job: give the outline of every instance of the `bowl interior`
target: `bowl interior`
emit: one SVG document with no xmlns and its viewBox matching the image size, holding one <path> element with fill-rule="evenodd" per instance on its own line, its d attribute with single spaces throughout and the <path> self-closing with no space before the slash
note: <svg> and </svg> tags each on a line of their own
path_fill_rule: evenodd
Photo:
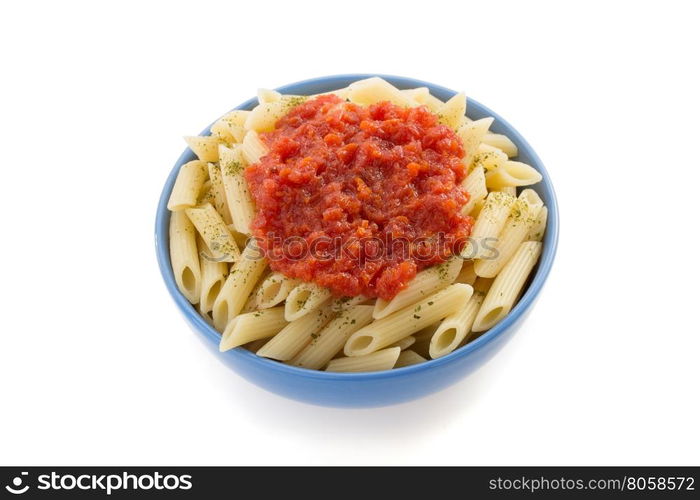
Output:
<svg viewBox="0 0 700 500">
<path fill-rule="evenodd" d="M 242 357 L 260 364 L 260 368 L 313 378 L 332 379 L 368 379 L 391 378 L 407 372 L 418 372 L 428 370 L 440 364 L 451 363 L 486 345 L 507 330 L 529 307 L 541 289 L 551 269 L 557 246 L 559 219 L 556 198 L 550 178 L 540 159 L 524 138 L 500 116 L 478 102 L 468 98 L 467 115 L 474 120 L 490 116 L 495 118 L 491 131 L 506 135 L 517 145 L 519 152 L 518 160 L 530 164 L 542 174 L 544 180 L 532 187 L 540 196 L 549 210 L 546 231 L 543 242 L 543 253 L 520 301 L 502 321 L 473 341 L 443 357 L 407 367 L 381 372 L 355 373 L 343 373 L 327 372 L 294 367 L 260 357 L 241 347 L 224 352 L 221 356 Z M 182 312 L 194 328 L 204 336 L 206 340 L 218 346 L 220 334 L 204 320 L 177 288 L 170 263 L 168 230 L 170 213 L 167 209 L 167 203 L 179 169 L 183 164 L 197 157 L 187 148 L 175 164 L 167 179 L 160 198 L 157 212 L 155 234 L 156 251 L 161 273 L 169 292 Z M 455 91 L 427 82 L 410 78 L 375 74 L 349 74 L 316 78 L 290 84 L 276 89 L 285 94 L 312 95 L 342 88 L 355 81 L 373 76 L 380 76 L 401 89 L 427 86 L 433 95 L 444 101 L 455 95 Z M 258 101 L 253 97 L 233 109 L 251 109 Z M 209 135 L 211 127 L 207 127 L 200 135 Z"/>
</svg>

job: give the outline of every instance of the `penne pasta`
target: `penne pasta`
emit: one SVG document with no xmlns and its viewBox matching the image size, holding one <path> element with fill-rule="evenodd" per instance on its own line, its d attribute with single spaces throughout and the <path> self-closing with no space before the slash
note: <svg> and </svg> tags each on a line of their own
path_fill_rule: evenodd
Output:
<svg viewBox="0 0 700 500">
<path fill-rule="evenodd" d="M 309 344 L 318 333 L 337 313 L 334 313 L 328 305 L 325 305 L 296 320 L 290 322 L 276 335 L 257 351 L 258 356 L 270 358 L 282 361 L 287 361 L 292 359 L 303 349 Z"/>
<path fill-rule="evenodd" d="M 338 358 L 330 361 L 326 370 L 330 372 L 367 372 L 387 370 L 392 369 L 395 365 L 401 352 L 400 347 L 391 347 L 367 355 L 352 357 Z"/>
<path fill-rule="evenodd" d="M 429 296 L 418 302 L 381 319 L 377 320 L 356 332 L 349 338 L 344 348 L 344 353 L 348 356 L 359 356 L 371 353 L 388 346 L 448 316 L 458 310 L 469 298 L 473 291 L 471 286 L 464 284 L 454 284 Z"/>
<path fill-rule="evenodd" d="M 180 211 L 195 206 L 202 191 L 207 177 L 207 165 L 204 161 L 195 160 L 187 163 L 182 166 L 179 171 L 167 205 L 168 210 L 173 211 Z"/>
<path fill-rule="evenodd" d="M 240 257 L 240 252 L 231 233 L 220 215 L 210 203 L 200 206 L 186 209 L 186 214 L 192 222 L 214 257 L 218 260 L 224 262 L 232 262 L 236 260 Z"/>
<path fill-rule="evenodd" d="M 242 142 L 241 151 L 243 159 L 249 164 L 257 163 L 261 157 L 268 153 L 267 147 L 258 136 L 257 132 L 253 130 L 249 130 L 246 134 Z"/>
<path fill-rule="evenodd" d="M 313 283 L 300 283 L 291 290 L 288 294 L 285 306 L 285 316 L 288 321 L 293 321 L 300 318 L 318 308 L 328 300 L 331 296 L 331 292 L 327 289 Z"/>
<path fill-rule="evenodd" d="M 497 241 L 497 238 L 506 222 L 512 207 L 516 200 L 515 198 L 505 193 L 491 192 L 487 197 L 483 208 L 480 212 L 472 229 L 471 235 L 461 252 L 462 259 L 475 259 L 492 255 L 493 251 L 492 245 Z"/>
<path fill-rule="evenodd" d="M 542 206 L 534 222 L 530 228 L 527 235 L 525 239 L 528 241 L 542 241 L 545 232 L 548 214 L 548 210 L 546 206 Z"/>
<path fill-rule="evenodd" d="M 457 134 L 462 140 L 465 153 L 463 161 L 466 166 L 472 165 L 473 158 L 478 151 L 478 149 L 494 120 L 494 119 L 490 117 L 465 123 L 458 128 Z"/>
<path fill-rule="evenodd" d="M 221 171 L 218 165 L 213 163 L 209 163 L 208 168 L 211 193 L 213 200 L 212 204 L 216 210 L 222 217 L 225 223 L 228 225 L 232 223 L 231 215 L 228 204 L 223 184 Z"/>
<path fill-rule="evenodd" d="M 372 319 L 372 306 L 366 305 L 356 305 L 343 311 L 325 327 L 317 333 L 311 335 L 312 339 L 290 362 L 291 365 L 312 369 L 322 369 L 337 354 L 342 351 L 343 346 L 351 334 L 370 323 Z"/>
<path fill-rule="evenodd" d="M 519 246 L 526 238 L 537 217 L 542 206 L 542 202 L 533 190 L 524 190 L 511 208 L 510 213 L 494 247 L 494 255 L 484 259 L 475 260 L 474 269 L 478 276 L 489 278 L 494 278 L 513 255 Z"/>
<path fill-rule="evenodd" d="M 460 92 L 444 103 L 436 112 L 441 123 L 455 130 L 456 130 L 462 126 L 466 112 L 467 103 L 465 94 Z"/>
<path fill-rule="evenodd" d="M 488 194 L 485 175 L 483 166 L 477 163 L 462 183 L 463 188 L 469 193 L 469 199 L 462 209 L 462 213 L 467 215 L 471 214 L 477 204 L 485 199 Z"/>
<path fill-rule="evenodd" d="M 331 307 L 333 311 L 342 311 L 351 307 L 358 305 L 364 304 L 370 300 L 367 297 L 363 295 L 352 297 L 345 297 L 334 299 L 331 303 Z"/>
<path fill-rule="evenodd" d="M 283 302 L 287 297 L 292 289 L 293 289 L 299 284 L 299 280 L 289 278 L 278 272 L 273 272 L 263 281 L 255 296 L 255 304 L 258 309 L 266 309 L 277 305 Z"/>
<path fill-rule="evenodd" d="M 376 302 L 373 317 L 377 319 L 383 318 L 397 311 L 417 302 L 427 296 L 450 285 L 457 277 L 462 267 L 463 261 L 460 257 L 452 257 L 444 263 L 431 267 L 417 273 L 413 280 L 409 282 L 407 287 L 398 293 L 394 298 L 389 301 L 378 298 Z"/>
<path fill-rule="evenodd" d="M 353 103 L 366 106 L 383 101 L 388 101 L 400 106 L 411 106 L 411 99 L 385 80 L 378 77 L 373 77 L 352 83 L 348 88 L 347 98 Z"/>
<path fill-rule="evenodd" d="M 218 142 L 229 144 L 240 143 L 243 141 L 246 131 L 244 127 L 245 122 L 250 111 L 236 110 L 225 115 L 212 125 L 211 129 L 211 133 L 218 138 Z"/>
<path fill-rule="evenodd" d="M 207 203 L 214 204 L 214 196 L 211 187 L 211 183 L 208 179 L 202 186 L 202 187 L 197 198 L 197 203 L 194 205 L 203 205 Z"/>
<path fill-rule="evenodd" d="M 265 339 L 273 336 L 283 329 L 288 323 L 284 318 L 284 307 L 277 307 L 259 311 L 251 312 L 238 315 L 231 320 L 226 327 L 222 335 L 219 348 L 221 352 L 258 340 Z"/>
<path fill-rule="evenodd" d="M 496 189 L 508 186 L 523 186 L 535 184 L 542 180 L 541 174 L 531 166 L 521 162 L 508 160 L 500 164 L 490 171 L 486 173 L 486 185 L 491 189 Z"/>
<path fill-rule="evenodd" d="M 259 104 L 268 103 L 279 101 L 282 99 L 282 94 L 274 90 L 260 88 L 257 92 L 257 96 Z"/>
<path fill-rule="evenodd" d="M 401 352 L 393 368 L 399 368 L 413 365 L 425 362 L 427 359 L 423 357 L 414 351 L 409 349 Z"/>
<path fill-rule="evenodd" d="M 517 197 L 517 190 L 515 186 L 502 186 L 502 187 L 494 189 L 492 190 L 495 191 L 505 193 L 510 195 L 514 197 Z"/>
<path fill-rule="evenodd" d="M 170 258 L 174 276 L 178 288 L 191 304 L 196 304 L 200 301 L 201 275 L 199 259 L 197 251 L 196 235 L 194 226 L 184 212 L 180 211 L 171 213 L 169 228 L 170 250 Z"/>
<path fill-rule="evenodd" d="M 236 315 L 240 313 L 259 278 L 265 270 L 267 264 L 255 241 L 251 239 L 238 260 L 232 268 L 214 304 L 212 315 L 216 329 L 223 333 L 226 326 Z"/>
<path fill-rule="evenodd" d="M 488 181 L 488 173 L 502 167 L 505 163 L 509 161 L 507 155 L 500 150 L 482 143 L 478 146 L 477 151 L 474 155 L 470 164 L 473 168 L 476 164 L 480 164 L 485 168 L 487 179 Z M 491 187 L 488 182 L 486 186 Z"/>
<path fill-rule="evenodd" d="M 472 327 L 474 332 L 482 332 L 492 327 L 504 318 L 511 310 L 527 279 L 538 260 L 542 250 L 542 243 L 538 242 L 528 241 L 521 244 L 512 258 L 493 282 L 483 302 Z"/>
<path fill-rule="evenodd" d="M 230 148 L 221 145 L 219 150 L 222 180 L 227 205 L 230 212 L 230 218 L 234 227 L 237 232 L 248 235 L 251 234 L 250 225 L 254 217 L 255 209 L 247 184 L 244 177 L 244 162 L 242 152 L 243 146 L 235 145 Z"/>
<path fill-rule="evenodd" d="M 455 350 L 471 331 L 472 326 L 484 298 L 484 294 L 480 292 L 474 292 L 465 305 L 457 311 L 444 319 L 433 335 L 430 342 L 429 351 L 430 357 L 434 359 L 444 356 Z"/>
<path fill-rule="evenodd" d="M 259 309 L 256 304 L 256 298 L 257 294 L 261 287 L 265 277 L 269 274 L 267 268 L 260 274 L 260 277 L 257 282 L 253 289 L 250 293 L 241 311 L 243 313 L 253 312 Z"/>
<path fill-rule="evenodd" d="M 218 162 L 218 149 L 219 141 L 216 136 L 185 136 L 184 139 L 190 148 L 201 161 L 208 162 Z"/>
<path fill-rule="evenodd" d="M 444 102 L 439 99 L 428 92 L 423 94 L 419 93 L 413 96 L 414 100 L 418 102 L 419 104 L 424 105 L 432 112 L 435 113 L 443 106 Z"/>
<path fill-rule="evenodd" d="M 201 287 L 199 303 L 200 312 L 205 313 L 209 313 L 213 308 L 214 303 L 225 281 L 228 271 L 228 265 L 223 262 L 216 261 L 207 247 L 200 237 L 197 237 L 197 244 L 201 273 Z"/>
<path fill-rule="evenodd" d="M 484 135 L 482 140 L 484 144 L 497 148 L 504 152 L 510 158 L 518 156 L 518 150 L 516 145 L 506 136 L 502 134 L 488 133 Z"/>
<path fill-rule="evenodd" d="M 280 96 L 280 99 L 272 101 L 263 101 L 251 111 L 246 120 L 244 129 L 259 132 L 267 132 L 273 130 L 276 122 L 286 114 L 294 107 L 304 102 L 308 97 L 303 96 Z"/>
</svg>

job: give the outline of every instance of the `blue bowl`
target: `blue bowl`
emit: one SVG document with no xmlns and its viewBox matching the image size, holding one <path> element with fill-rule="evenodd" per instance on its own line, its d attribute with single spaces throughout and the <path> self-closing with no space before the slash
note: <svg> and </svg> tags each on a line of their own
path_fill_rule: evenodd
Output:
<svg viewBox="0 0 700 500">
<path fill-rule="evenodd" d="M 522 323 L 544 285 L 553 263 L 557 247 L 559 218 L 554 189 L 546 170 L 535 152 L 520 134 L 500 116 L 479 103 L 469 99 L 467 113 L 472 120 L 490 116 L 495 118 L 491 131 L 507 135 L 519 148 L 519 159 L 533 166 L 542 174 L 544 180 L 534 187 L 549 209 L 548 220 L 542 255 L 529 286 L 518 303 L 501 322 L 472 342 L 443 357 L 420 364 L 387 371 L 363 373 L 335 373 L 297 368 L 259 357 L 241 347 L 221 353 L 218 349 L 220 334 L 207 324 L 177 288 L 170 263 L 168 230 L 170 214 L 166 206 L 178 172 L 183 164 L 196 158 L 189 148 L 180 156 L 167 179 L 161 195 L 157 211 L 155 232 L 156 252 L 161 273 L 170 294 L 191 327 L 215 356 L 240 375 L 261 387 L 282 396 L 313 404 L 335 407 L 375 407 L 389 405 L 416 399 L 445 388 L 464 377 L 483 364 L 501 348 Z M 350 74 L 316 78 L 287 85 L 277 89 L 280 93 L 307 95 L 325 92 L 345 87 L 354 81 L 377 75 L 361 74 Z M 399 88 L 429 87 L 431 93 L 444 101 L 451 97 L 457 92 L 434 84 L 409 78 L 379 75 Z M 257 101 L 251 98 L 234 109 L 251 109 Z M 208 127 L 201 135 L 211 133 Z"/>
</svg>

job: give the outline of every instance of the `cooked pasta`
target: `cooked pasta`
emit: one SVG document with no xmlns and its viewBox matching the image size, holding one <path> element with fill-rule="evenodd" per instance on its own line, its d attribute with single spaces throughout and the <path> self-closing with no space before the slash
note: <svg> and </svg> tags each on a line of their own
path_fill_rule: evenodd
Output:
<svg viewBox="0 0 700 500">
<path fill-rule="evenodd" d="M 490 117 L 474 121 L 465 123 L 457 130 L 457 133 L 462 140 L 465 151 L 465 156 L 463 160 L 465 165 L 471 165 L 474 157 L 477 151 L 494 120 L 494 119 Z"/>
<path fill-rule="evenodd" d="M 525 240 L 530 229 L 534 224 L 543 204 L 534 191 L 525 189 L 511 207 L 510 213 L 495 245 L 495 256 L 488 259 L 480 259 L 475 262 L 474 267 L 475 272 L 478 276 L 490 278 L 494 278 L 514 254 L 518 247 Z"/>
<path fill-rule="evenodd" d="M 250 225 L 254 216 L 255 208 L 243 175 L 244 163 L 241 145 L 236 144 L 230 147 L 220 146 L 219 151 L 222 181 L 227 206 L 230 211 L 230 219 L 236 231 L 243 234 L 250 234 Z"/>
<path fill-rule="evenodd" d="M 411 99 L 389 83 L 382 79 L 377 77 L 373 77 L 368 79 L 362 80 L 352 83 L 349 87 L 349 91 L 347 97 L 351 102 L 362 105 L 368 105 L 383 101 L 387 101 L 400 106 L 407 106 L 411 104 Z"/>
<path fill-rule="evenodd" d="M 342 312 L 319 332 L 309 334 L 311 339 L 308 345 L 291 360 L 289 364 L 310 369 L 322 369 L 337 354 L 342 351 L 343 346 L 350 335 L 372 321 L 372 306 L 364 305 L 357 305 Z"/>
<path fill-rule="evenodd" d="M 232 223 L 231 215 L 226 196 L 222 179 L 222 175 L 220 167 L 216 164 L 209 162 L 208 167 L 211 195 L 213 202 L 212 204 L 227 225 Z"/>
<path fill-rule="evenodd" d="M 240 313 L 267 264 L 254 240 L 250 240 L 237 262 L 233 266 L 214 304 L 212 316 L 217 330 L 223 331 L 230 320 Z"/>
<path fill-rule="evenodd" d="M 208 162 L 218 162 L 218 149 L 219 141 L 216 136 L 186 136 L 184 138 L 189 147 L 201 161 Z"/>
<path fill-rule="evenodd" d="M 326 370 L 330 372 L 367 372 L 387 370 L 392 369 L 395 365 L 401 352 L 400 347 L 392 347 L 361 356 L 338 358 L 330 361 Z"/>
<path fill-rule="evenodd" d="M 466 116 L 467 98 L 460 92 L 444 102 L 432 95 L 428 88 L 399 89 L 378 77 L 353 82 L 349 87 L 313 96 L 285 95 L 273 90 L 259 89 L 257 104 L 250 110 L 235 110 L 224 115 L 211 126 L 211 135 L 184 138 L 198 159 L 181 165 L 170 196 L 170 257 L 177 288 L 205 320 L 221 333 L 220 351 L 243 348 L 261 357 L 305 369 L 333 372 L 364 372 L 402 368 L 446 356 L 502 321 L 515 305 L 541 254 L 549 211 L 535 191 L 524 187 L 542 181 L 540 172 L 518 159 L 518 146 L 509 137 L 489 131 L 495 118 L 470 119 Z M 371 107 L 376 114 L 355 129 L 391 142 L 390 128 L 400 126 L 402 121 L 423 117 L 453 142 L 454 162 L 465 169 L 450 186 L 466 191 L 454 204 L 444 194 L 449 187 L 425 184 L 440 195 L 429 210 L 449 207 L 458 223 L 465 223 L 467 241 L 427 264 L 392 268 L 380 278 L 381 266 L 367 264 L 368 272 L 353 281 L 352 266 L 335 255 L 335 274 L 322 280 L 307 268 L 296 274 L 288 270 L 264 242 L 264 223 L 293 224 L 308 242 L 319 226 L 344 227 L 354 223 L 352 235 L 358 241 L 384 219 L 358 215 L 377 193 L 380 198 L 376 209 L 393 206 L 389 195 L 375 191 L 381 182 L 369 186 L 379 173 L 371 173 L 372 163 L 343 188 L 338 178 L 314 192 L 314 186 L 327 167 L 324 155 L 313 157 L 315 147 L 335 147 L 347 137 L 338 131 L 346 108 L 358 115 Z M 275 147 L 275 138 L 294 111 L 316 103 L 330 103 L 322 134 L 315 137 L 304 115 L 297 115 L 293 124 L 304 124 L 304 136 Z M 415 155 L 431 145 L 430 139 L 417 150 L 413 145 L 393 159 L 385 159 L 377 141 L 339 147 L 335 154 L 339 159 L 368 158 L 394 169 L 404 154 Z M 256 185 L 260 165 L 303 150 L 298 165 L 284 157 L 274 171 L 284 183 Z M 433 174 L 419 159 L 398 174 L 402 196 L 417 192 L 412 177 Z M 302 207 L 295 217 L 275 219 L 264 211 L 293 199 Z M 444 217 L 420 206 L 413 209 L 418 219 L 439 225 Z M 412 235 L 411 213 L 385 231 Z M 365 263 L 372 260 L 352 239 L 347 250 Z M 316 220 L 308 208 L 321 196 L 328 197 Z M 392 117 L 387 129 L 375 129 L 371 121 L 387 115 Z M 313 266 L 322 266 L 321 257 L 312 257 Z M 432 152 L 422 162 L 438 161 Z M 407 130 L 420 132 L 420 121 Z M 299 191 L 283 191 L 289 185 L 296 185 Z"/>
<path fill-rule="evenodd" d="M 208 248 L 216 259 L 223 262 L 232 262 L 236 260 L 240 257 L 240 251 L 230 231 L 221 216 L 211 204 L 209 203 L 203 205 L 186 209 L 185 212 L 196 228 Z"/>
<path fill-rule="evenodd" d="M 390 301 L 386 301 L 380 298 L 376 300 L 373 316 L 376 319 L 383 318 L 409 305 L 417 302 L 422 298 L 439 290 L 446 287 L 455 281 L 462 267 L 463 262 L 461 258 L 457 257 L 453 257 L 446 262 L 427 269 L 418 273 L 405 289 L 400 292 Z"/>
<path fill-rule="evenodd" d="M 414 351 L 409 349 L 401 352 L 395 364 L 394 363 L 394 368 L 397 368 L 409 366 L 422 363 L 428 360 Z"/>
<path fill-rule="evenodd" d="M 467 105 L 465 93 L 458 93 L 442 105 L 436 112 L 439 118 L 440 122 L 453 129 L 456 129 L 460 127 L 464 121 Z"/>
<path fill-rule="evenodd" d="M 441 357 L 455 350 L 470 332 L 474 321 L 484 298 L 484 294 L 480 292 L 474 292 L 466 304 L 457 311 L 444 319 L 433 335 L 430 342 L 429 351 L 430 357 L 434 359 Z"/>
<path fill-rule="evenodd" d="M 312 283 L 300 283 L 289 291 L 285 305 L 285 316 L 288 321 L 293 321 L 302 317 L 318 308 L 328 300 L 331 296 L 331 291 Z"/>
<path fill-rule="evenodd" d="M 495 192 L 491 192 L 486 199 L 484 207 L 480 212 L 477 218 L 468 241 L 461 253 L 462 257 L 466 259 L 475 259 L 485 256 L 491 257 L 492 251 L 492 245 L 496 240 L 506 222 L 511 210 L 512 205 L 515 203 L 515 198 L 505 193 Z"/>
<path fill-rule="evenodd" d="M 197 249 L 195 229 L 185 212 L 172 212 L 169 226 L 170 254 L 171 264 L 178 289 L 187 299 L 190 303 L 195 304 L 200 301 L 201 278 L 200 264 Z"/>
<path fill-rule="evenodd" d="M 299 280 L 289 278 L 278 272 L 271 272 L 262 283 L 255 296 L 255 304 L 258 309 L 266 309 L 277 305 L 286 300 L 290 292 L 299 284 Z"/>
<path fill-rule="evenodd" d="M 486 173 L 486 186 L 493 189 L 510 186 L 523 186 L 535 184 L 542 180 L 542 176 L 532 167 L 524 163 L 515 161 L 508 160 L 496 166 L 490 171 Z"/>
<path fill-rule="evenodd" d="M 476 332 L 484 331 L 492 327 L 507 315 L 512 308 L 527 279 L 538 260 L 542 249 L 542 243 L 538 242 L 528 241 L 521 244 L 512 258 L 493 282 L 478 313 L 472 328 Z"/>
<path fill-rule="evenodd" d="M 542 206 L 534 222 L 531 226 L 526 237 L 526 241 L 542 241 L 546 227 L 547 220 L 548 216 L 548 210 L 546 206 Z"/>
<path fill-rule="evenodd" d="M 482 139 L 483 143 L 488 145 L 499 149 L 505 153 L 509 157 L 514 157 L 518 156 L 518 149 L 516 145 L 506 136 L 502 134 L 486 133 Z"/>
<path fill-rule="evenodd" d="M 486 180 L 483 166 L 480 164 L 476 164 L 463 183 L 463 187 L 466 189 L 470 196 L 469 201 L 462 207 L 462 213 L 467 214 L 471 214 L 478 203 L 482 202 L 488 196 L 488 190 L 486 184 Z"/>
<path fill-rule="evenodd" d="M 204 313 L 209 313 L 213 309 L 214 303 L 226 279 L 228 272 L 228 265 L 223 262 L 216 261 L 200 237 L 197 237 L 197 245 L 199 256 L 201 275 L 201 288 L 199 304 L 200 311 Z"/>
<path fill-rule="evenodd" d="M 167 207 L 171 211 L 178 211 L 195 206 L 199 198 L 206 180 L 207 180 L 207 166 L 206 162 L 195 160 L 187 163 L 182 166 L 177 176 L 176 181 L 170 196 Z"/>
<path fill-rule="evenodd" d="M 263 156 L 267 153 L 267 148 L 260 138 L 256 131 L 252 130 L 248 130 L 242 142 L 242 153 L 243 157 L 247 163 L 256 163 Z"/>
<path fill-rule="evenodd" d="M 239 315 L 233 318 L 228 324 L 223 332 L 220 344 L 220 351 L 224 351 L 257 340 L 265 339 L 273 336 L 282 330 L 288 323 L 284 318 L 284 311 L 283 307 L 277 307 L 259 311 L 251 312 Z"/>
<path fill-rule="evenodd" d="M 473 290 L 471 286 L 464 284 L 454 284 L 400 310 L 375 321 L 352 335 L 345 346 L 344 351 L 347 356 L 358 356 L 371 353 L 390 345 L 453 313 L 470 298 Z"/>
<path fill-rule="evenodd" d="M 332 311 L 329 305 L 325 305 L 295 320 L 288 323 L 283 329 L 261 348 L 257 351 L 256 355 L 283 361 L 289 361 L 304 348 L 333 317 L 336 313 Z"/>
</svg>

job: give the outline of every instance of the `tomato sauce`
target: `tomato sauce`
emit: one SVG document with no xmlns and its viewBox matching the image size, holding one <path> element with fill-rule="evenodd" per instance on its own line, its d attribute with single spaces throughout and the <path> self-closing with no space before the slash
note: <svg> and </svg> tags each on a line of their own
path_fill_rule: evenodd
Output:
<svg viewBox="0 0 700 500">
<path fill-rule="evenodd" d="M 311 99 L 295 107 L 277 122 L 274 130 L 260 135 L 270 150 L 259 162 L 246 167 L 245 176 L 257 207 L 253 231 L 273 270 L 329 288 L 335 295 L 392 298 L 422 269 L 443 261 L 460 250 L 470 233 L 473 220 L 459 212 L 470 196 L 460 185 L 466 174 L 463 145 L 458 136 L 425 107 L 405 108 L 386 102 L 364 107 L 343 101 L 332 94 Z"/>
</svg>

